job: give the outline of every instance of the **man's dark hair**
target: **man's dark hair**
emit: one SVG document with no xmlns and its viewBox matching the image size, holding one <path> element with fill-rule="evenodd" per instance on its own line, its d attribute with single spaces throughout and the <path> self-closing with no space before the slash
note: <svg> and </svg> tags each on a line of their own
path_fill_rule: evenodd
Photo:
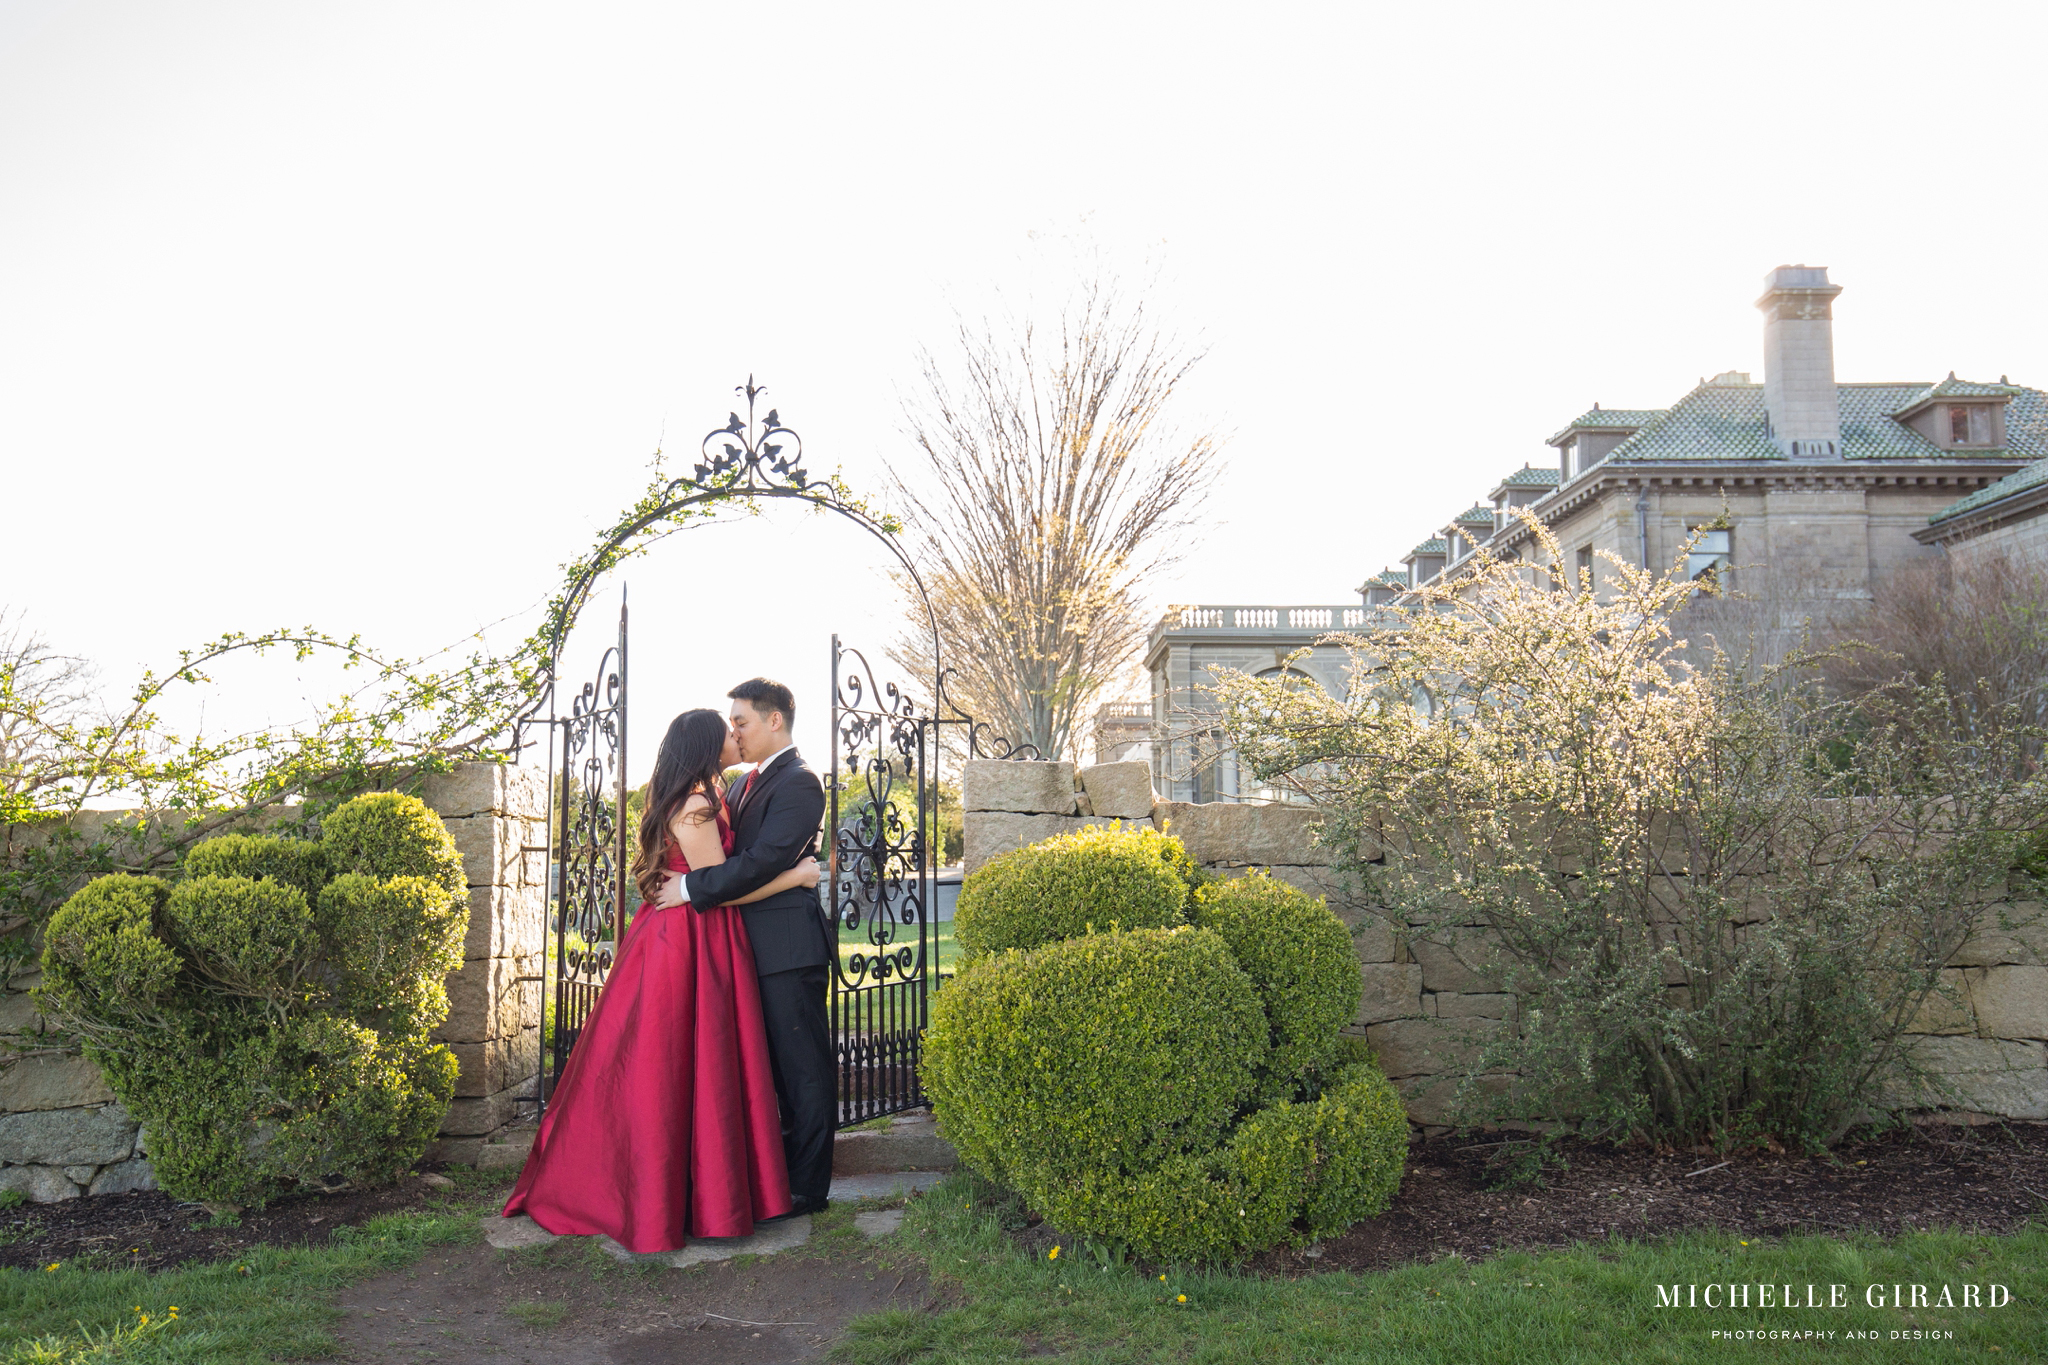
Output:
<svg viewBox="0 0 2048 1365">
<path fill-rule="evenodd" d="M 786 730 L 793 730 L 794 714 L 794 698 L 791 689 L 782 683 L 766 678 L 756 677 L 741 683 L 727 693 L 728 698 L 748 701 L 758 713 L 776 711 L 782 714 Z"/>
</svg>

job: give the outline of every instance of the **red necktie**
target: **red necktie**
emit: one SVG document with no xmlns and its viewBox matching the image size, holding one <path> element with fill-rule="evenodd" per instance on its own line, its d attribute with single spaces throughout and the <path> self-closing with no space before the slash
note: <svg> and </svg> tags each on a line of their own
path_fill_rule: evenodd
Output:
<svg viewBox="0 0 2048 1365">
<path fill-rule="evenodd" d="M 760 770 L 758 767 L 748 774 L 738 801 L 735 805 L 735 813 L 743 809 L 746 803 L 752 787 Z"/>
</svg>

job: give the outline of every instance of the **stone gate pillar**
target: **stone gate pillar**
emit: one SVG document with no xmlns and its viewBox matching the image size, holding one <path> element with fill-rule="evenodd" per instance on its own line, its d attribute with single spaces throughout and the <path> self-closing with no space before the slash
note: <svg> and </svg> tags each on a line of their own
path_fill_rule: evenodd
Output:
<svg viewBox="0 0 2048 1365">
<path fill-rule="evenodd" d="M 460 1065 L 455 1096 L 431 1155 L 445 1161 L 473 1163 L 487 1138 L 514 1120 L 516 1100 L 533 1096 L 540 1068 L 541 981 L 545 933 L 547 781 L 541 770 L 473 761 L 426 779 L 421 798 L 442 817 L 462 855 L 470 888 L 470 920 L 462 967 L 446 979 L 451 1013 L 432 1038 L 449 1045 Z"/>
</svg>

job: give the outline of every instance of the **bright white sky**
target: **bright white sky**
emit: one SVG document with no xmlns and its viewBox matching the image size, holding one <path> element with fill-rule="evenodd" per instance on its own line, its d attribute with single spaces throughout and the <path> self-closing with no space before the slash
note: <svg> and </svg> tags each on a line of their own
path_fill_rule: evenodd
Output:
<svg viewBox="0 0 2048 1365">
<path fill-rule="evenodd" d="M 875 488 L 918 343 L 944 341 L 950 303 L 1022 283 L 1033 240 L 1083 234 L 1129 265 L 1164 263 L 1156 303 L 1212 345 L 1186 403 L 1233 432 L 1205 543 L 1157 601 L 1336 602 L 1523 462 L 1550 458 L 1541 438 L 1590 405 L 1662 406 L 1719 369 L 1760 369 L 1759 280 L 1777 263 L 1827 264 L 1838 282 L 1837 371 L 1844 379 L 1996 378 L 2048 385 L 2040 68 L 2048 17 L 2042 5 L 1113 4 L 905 5 L 80 3 L 0 0 L 0 454 L 6 549 L 0 597 L 116 683 L 221 630 L 310 623 L 416 653 L 532 606 L 642 483 L 655 445 L 689 457 L 750 372 L 806 440 L 812 465 Z M 829 633 L 878 648 L 893 628 L 874 548 L 850 528 L 787 511 L 676 540 L 631 567 L 637 774 L 669 714 L 762 671 L 798 688 L 806 746 L 818 747 Z M 291 699 L 274 677 L 224 673 L 210 728 Z M 612 619 L 618 583 L 604 587 L 568 671 L 577 676 Z"/>
</svg>

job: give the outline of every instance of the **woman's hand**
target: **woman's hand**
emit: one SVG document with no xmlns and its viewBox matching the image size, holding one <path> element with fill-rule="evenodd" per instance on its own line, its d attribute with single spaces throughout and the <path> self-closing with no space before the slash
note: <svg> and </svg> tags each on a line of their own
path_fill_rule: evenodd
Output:
<svg viewBox="0 0 2048 1365">
<path fill-rule="evenodd" d="M 792 870 L 796 878 L 796 885 L 805 888 L 816 888 L 822 879 L 821 866 L 816 859 L 805 859 L 795 866 Z"/>
</svg>

